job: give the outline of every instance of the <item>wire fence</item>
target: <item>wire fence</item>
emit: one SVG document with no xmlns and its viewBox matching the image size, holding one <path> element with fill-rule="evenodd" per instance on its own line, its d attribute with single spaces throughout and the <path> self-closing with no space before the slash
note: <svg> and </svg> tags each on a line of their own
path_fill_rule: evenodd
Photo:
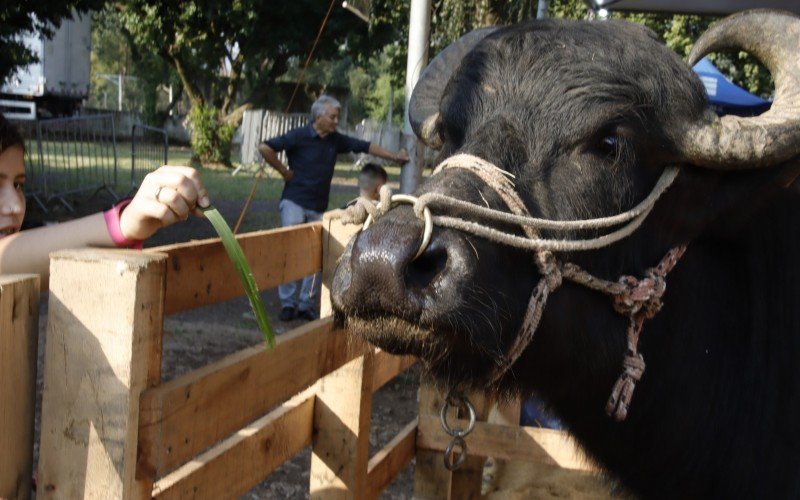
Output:
<svg viewBox="0 0 800 500">
<path fill-rule="evenodd" d="M 27 198 L 33 200 L 43 211 L 47 211 L 45 200 L 46 200 L 46 195 L 44 191 L 44 174 L 42 170 L 42 166 L 39 161 L 37 141 L 37 122 L 26 120 L 22 121 L 10 120 L 20 133 L 25 143 L 25 151 L 24 160 L 26 167 L 26 176 L 25 193 Z"/>
<path fill-rule="evenodd" d="M 167 162 L 168 146 L 165 130 L 137 124 L 133 126 L 131 134 L 131 159 L 120 158 L 117 123 L 113 114 L 103 114 L 33 121 L 13 121 L 26 143 L 25 161 L 26 165 L 26 197 L 35 203 L 46 213 L 53 204 L 60 204 L 70 211 L 74 211 L 73 204 L 78 197 L 91 197 L 102 191 L 108 192 L 115 200 L 119 199 L 118 190 L 132 191 L 146 174 Z M 121 163 L 131 165 L 130 186 L 126 186 L 127 178 L 120 173 Z"/>
<path fill-rule="evenodd" d="M 131 143 L 131 189 L 136 189 L 147 174 L 154 171 L 161 166 L 168 164 L 168 155 L 169 143 L 167 134 L 165 130 L 144 125 L 137 124 L 132 126 Z"/>
<path fill-rule="evenodd" d="M 89 192 L 93 195 L 102 190 L 107 190 L 116 200 L 118 197 L 113 188 L 117 185 L 118 165 L 115 116 L 108 115 L 83 116 L 42 120 L 37 123 L 36 139 L 41 176 L 38 180 L 42 184 L 39 188 L 43 191 L 46 205 L 58 201 L 70 210 L 74 210 L 67 197 Z"/>
</svg>

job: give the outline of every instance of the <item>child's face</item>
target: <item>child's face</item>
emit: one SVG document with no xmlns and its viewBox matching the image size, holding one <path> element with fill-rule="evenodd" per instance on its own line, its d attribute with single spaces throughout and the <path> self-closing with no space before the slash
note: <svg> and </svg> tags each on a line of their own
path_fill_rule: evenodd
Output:
<svg viewBox="0 0 800 500">
<path fill-rule="evenodd" d="M 0 238 L 7 236 L 20 230 L 26 209 L 26 202 L 23 190 L 26 178 L 25 172 L 23 148 L 17 146 L 13 146 L 0 153 Z"/>
</svg>

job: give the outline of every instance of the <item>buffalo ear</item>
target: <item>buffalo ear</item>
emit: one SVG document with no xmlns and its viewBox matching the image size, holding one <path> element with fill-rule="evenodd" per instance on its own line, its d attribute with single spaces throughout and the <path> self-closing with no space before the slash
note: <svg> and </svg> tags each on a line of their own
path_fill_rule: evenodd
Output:
<svg viewBox="0 0 800 500">
<path fill-rule="evenodd" d="M 713 232 L 715 236 L 722 238 L 738 238 L 746 226 L 753 223 L 752 214 L 771 200 L 782 195 L 795 196 L 800 202 L 800 159 L 771 168 L 758 170 L 721 172 L 686 165 L 670 189 L 665 194 L 662 206 L 672 214 L 661 214 L 666 220 L 672 220 L 670 240 L 691 241 L 703 233 Z"/>
</svg>

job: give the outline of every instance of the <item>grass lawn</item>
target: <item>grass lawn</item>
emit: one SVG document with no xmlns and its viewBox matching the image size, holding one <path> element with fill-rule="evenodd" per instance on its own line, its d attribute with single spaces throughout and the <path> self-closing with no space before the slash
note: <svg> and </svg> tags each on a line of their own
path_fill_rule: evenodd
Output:
<svg viewBox="0 0 800 500">
<path fill-rule="evenodd" d="M 224 202 L 228 206 L 240 204 L 236 213 L 240 212 L 253 187 L 255 166 L 232 175 L 233 170 L 223 166 L 196 166 L 214 204 Z M 68 153 L 69 161 L 55 156 L 49 157 L 45 151 L 45 161 L 49 169 L 49 178 L 60 179 L 76 175 L 87 185 L 103 184 L 103 173 L 89 165 L 96 164 L 98 157 L 114 158 L 112 154 L 99 148 L 95 149 L 81 145 L 82 149 Z M 243 222 L 240 232 L 276 227 L 280 226 L 277 208 L 268 203 L 270 208 L 264 209 L 264 204 L 258 202 L 278 202 L 283 188 L 283 181 L 273 169 L 267 167 L 266 174 L 259 179 L 252 202 L 262 208 L 249 210 Z M 358 171 L 351 162 L 338 162 L 335 169 L 328 209 L 338 208 L 358 195 L 357 182 Z M 90 197 L 93 190 L 66 196 L 75 209 L 75 213 L 66 211 L 53 200 L 48 205 L 50 213 L 41 215 L 42 220 L 65 220 L 97 211 L 109 204 L 109 200 L 101 196 Z M 130 143 L 117 143 L 117 166 L 116 183 L 105 181 L 116 194 L 123 195 L 131 191 L 131 160 Z M 167 162 L 172 165 L 191 165 L 191 149 L 184 146 L 170 146 Z M 392 189 L 399 188 L 400 167 L 391 166 L 386 168 Z M 45 149 L 55 155 L 63 146 L 54 147 L 49 145 Z M 236 222 L 236 218 L 227 221 L 232 227 Z M 29 211 L 35 208 L 35 203 L 29 202 Z M 226 218 L 231 219 L 230 207 Z M 107 164 L 113 164 L 113 160 L 106 159 Z M 113 179 L 106 171 L 106 178 Z M 29 183 L 30 187 L 36 188 L 34 183 Z M 64 149 L 69 150 L 69 144 Z"/>
<path fill-rule="evenodd" d="M 233 170 L 223 166 L 208 166 L 199 168 L 200 176 L 213 199 L 230 201 L 247 199 L 253 186 L 255 166 L 248 169 L 242 169 L 235 175 L 231 175 Z M 358 171 L 351 162 L 337 162 L 332 183 L 332 187 L 329 203 L 329 209 L 339 208 L 358 195 L 357 184 Z M 253 200 L 279 200 L 283 186 L 283 179 L 271 168 L 266 166 L 265 175 L 259 180 Z M 170 165 L 191 165 L 191 149 L 184 147 L 170 147 L 169 161 Z M 400 167 L 396 166 L 386 167 L 389 179 L 389 185 L 394 189 L 399 189 Z"/>
</svg>

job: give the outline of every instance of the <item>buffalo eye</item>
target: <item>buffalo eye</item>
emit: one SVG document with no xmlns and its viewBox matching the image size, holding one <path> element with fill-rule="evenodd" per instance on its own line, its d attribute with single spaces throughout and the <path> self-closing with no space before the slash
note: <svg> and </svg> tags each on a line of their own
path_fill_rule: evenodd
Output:
<svg viewBox="0 0 800 500">
<path fill-rule="evenodd" d="M 617 160 L 622 155 L 624 144 L 624 140 L 622 137 L 615 135 L 606 135 L 601 137 L 595 148 L 598 154 L 605 159 L 612 161 Z"/>
</svg>

